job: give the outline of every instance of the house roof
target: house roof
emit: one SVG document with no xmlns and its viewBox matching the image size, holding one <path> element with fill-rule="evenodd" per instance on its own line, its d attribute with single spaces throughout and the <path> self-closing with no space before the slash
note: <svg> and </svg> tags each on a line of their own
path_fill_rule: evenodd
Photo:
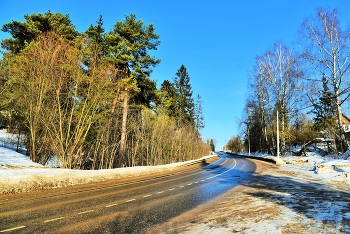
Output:
<svg viewBox="0 0 350 234">
<path fill-rule="evenodd" d="M 350 125 L 350 119 L 344 114 L 342 114 L 342 120 L 343 124 L 347 124 Z M 338 122 L 338 116 L 335 116 L 335 121 Z"/>
</svg>

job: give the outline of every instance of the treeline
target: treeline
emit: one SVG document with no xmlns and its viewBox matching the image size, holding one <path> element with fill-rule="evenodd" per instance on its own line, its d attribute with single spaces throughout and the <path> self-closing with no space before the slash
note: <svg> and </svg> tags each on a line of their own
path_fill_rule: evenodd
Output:
<svg viewBox="0 0 350 234">
<path fill-rule="evenodd" d="M 105 32 L 102 16 L 84 32 L 77 32 L 68 15 L 47 12 L 43 14 L 25 15 L 25 22 L 13 21 L 2 26 L 2 31 L 10 33 L 13 37 L 2 41 L 3 56 L 0 62 L 0 115 L 2 124 L 8 126 L 9 131 L 21 134 L 26 140 L 27 152 L 33 161 L 44 164 L 53 157 L 59 158 L 64 168 L 97 169 L 144 165 L 155 165 L 193 159 L 208 154 L 210 147 L 201 140 L 199 130 L 205 126 L 202 112 L 201 97 L 193 98 L 189 75 L 184 64 L 180 67 L 172 81 L 165 80 L 160 89 L 156 89 L 156 82 L 150 78 L 153 68 L 159 64 L 160 60 L 150 55 L 150 51 L 156 50 L 160 42 L 153 24 L 146 25 L 133 14 L 126 16 L 123 21 L 117 20 L 110 32 Z"/>
<path fill-rule="evenodd" d="M 300 27 L 300 39 L 294 48 L 289 47 L 281 42 L 277 42 L 263 54 L 256 56 L 255 65 L 248 78 L 249 88 L 249 93 L 246 103 L 241 124 L 245 134 L 242 144 L 235 137 L 231 141 L 231 146 L 243 150 L 255 152 L 260 151 L 268 152 L 276 155 L 277 143 L 277 133 L 279 133 L 280 151 L 283 155 L 288 147 L 298 145 L 304 145 L 316 137 L 333 139 L 330 152 L 344 152 L 347 148 L 343 123 L 343 107 L 350 95 L 350 79 L 349 75 L 350 61 L 350 28 L 343 28 L 339 21 L 337 10 L 319 9 L 315 17 L 307 18 Z M 277 123 L 279 127 L 277 132 Z"/>
</svg>

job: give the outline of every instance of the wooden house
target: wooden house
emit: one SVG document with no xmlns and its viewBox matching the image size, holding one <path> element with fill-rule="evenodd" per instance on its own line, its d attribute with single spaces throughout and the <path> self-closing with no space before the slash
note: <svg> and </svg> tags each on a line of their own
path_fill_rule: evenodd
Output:
<svg viewBox="0 0 350 234">
<path fill-rule="evenodd" d="M 346 133 L 350 133 L 350 119 L 344 114 L 342 114 L 342 118 L 343 128 L 345 132 Z M 338 116 L 335 117 L 335 122 L 338 123 Z"/>
</svg>

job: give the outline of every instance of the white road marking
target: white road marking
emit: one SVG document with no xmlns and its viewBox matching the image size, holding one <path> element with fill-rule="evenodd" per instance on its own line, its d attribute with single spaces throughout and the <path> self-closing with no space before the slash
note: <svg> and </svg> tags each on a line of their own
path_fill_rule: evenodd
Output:
<svg viewBox="0 0 350 234">
<path fill-rule="evenodd" d="M 132 202 L 132 201 L 136 201 L 136 199 L 131 199 L 126 201 L 125 202 L 125 203 Z"/>
<path fill-rule="evenodd" d="M 235 161 L 235 165 L 231 168 L 230 169 L 223 172 L 214 176 L 212 176 L 208 178 L 207 179 L 207 180 L 210 179 L 214 178 L 221 175 L 226 173 L 235 168 L 237 164 L 236 160 L 232 159 Z"/>
<path fill-rule="evenodd" d="M 88 210 L 86 211 L 85 211 L 78 213 L 79 215 L 82 214 L 93 212 L 95 210 Z"/>
<path fill-rule="evenodd" d="M 199 183 L 199 181 L 194 182 L 197 183 Z"/>
<path fill-rule="evenodd" d="M 27 227 L 25 226 L 20 226 L 12 228 L 9 229 L 1 230 L 0 233 L 8 232 L 16 230 Z"/>
<path fill-rule="evenodd" d="M 44 221 L 45 223 L 54 221 L 66 218 L 62 216 L 62 217 L 57 218 L 49 220 L 46 220 Z"/>
<path fill-rule="evenodd" d="M 17 227 L 16 227 L 8 229 L 0 230 L 0 233 L 8 232 L 24 228 L 27 226 L 19 226 Z M 211 179 L 226 173 L 233 169 L 234 169 L 237 164 L 235 160 L 235 164 L 233 167 L 226 171 L 217 175 L 207 178 L 205 179 L 207 180 Z M 55 221 L 66 218 L 62 216 L 63 217 L 60 217 L 44 221 L 45 223 Z M 78 213 L 79 214 L 83 214 L 92 212 L 95 210 L 88 210 Z M 131 199 L 126 201 L 124 202 L 126 203 L 136 201 L 136 199 Z M 113 204 L 105 206 L 106 207 L 110 207 L 118 205 L 116 204 L 117 203 Z M 143 182 L 150 181 L 156 179 L 151 179 L 149 180 L 140 181 Z M 152 195 L 146 195 L 142 197 L 149 197 Z M 157 193 L 160 194 L 165 192 L 163 191 L 161 191 Z M 168 190 L 175 190 L 175 188 L 172 188 Z M 186 185 L 192 185 L 192 183 L 190 183 Z M 180 186 L 180 188 L 183 188 L 185 186 Z M 199 183 L 199 181 L 194 182 L 197 183 Z M 167 177 L 172 175 L 167 175 L 169 176 L 164 176 Z M 200 181 L 204 181 L 206 180 L 202 180 Z M 6 200 L 8 200 L 7 198 Z"/>
</svg>

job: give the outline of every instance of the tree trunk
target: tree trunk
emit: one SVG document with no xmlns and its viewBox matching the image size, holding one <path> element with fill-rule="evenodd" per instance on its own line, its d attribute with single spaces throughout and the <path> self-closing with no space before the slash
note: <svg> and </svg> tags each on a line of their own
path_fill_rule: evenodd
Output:
<svg viewBox="0 0 350 234">
<path fill-rule="evenodd" d="M 119 153 L 120 157 L 124 158 L 126 141 L 127 124 L 128 110 L 128 88 L 126 88 L 124 89 L 123 106 L 123 111 L 122 126 L 121 137 Z"/>
<path fill-rule="evenodd" d="M 343 127 L 342 116 L 342 112 L 339 100 L 339 96 L 337 96 L 337 107 L 338 121 L 338 125 L 340 141 L 340 147 L 341 153 L 345 152 L 346 150 L 345 148 L 344 150 L 345 136 L 345 135 Z"/>
<path fill-rule="evenodd" d="M 111 112 L 113 114 L 115 112 L 116 104 L 118 103 L 120 91 L 120 87 L 118 87 L 115 98 L 114 99 Z"/>
</svg>

